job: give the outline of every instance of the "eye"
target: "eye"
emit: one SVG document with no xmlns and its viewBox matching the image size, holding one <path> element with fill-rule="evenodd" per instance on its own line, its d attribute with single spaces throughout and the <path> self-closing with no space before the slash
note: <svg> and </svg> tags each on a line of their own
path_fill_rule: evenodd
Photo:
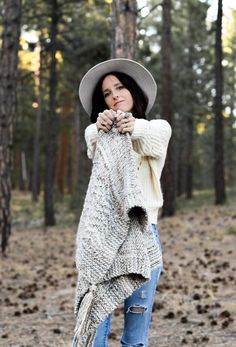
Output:
<svg viewBox="0 0 236 347">
<path fill-rule="evenodd" d="M 122 85 L 120 85 L 116 88 L 120 90 L 124 88 L 126 88 Z"/>
<path fill-rule="evenodd" d="M 110 92 L 105 92 L 104 94 L 104 98 L 108 97 L 110 94 Z"/>
</svg>

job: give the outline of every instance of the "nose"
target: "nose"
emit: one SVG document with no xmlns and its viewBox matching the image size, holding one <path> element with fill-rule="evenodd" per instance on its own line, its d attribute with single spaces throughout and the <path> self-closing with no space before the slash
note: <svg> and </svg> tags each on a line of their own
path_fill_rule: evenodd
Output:
<svg viewBox="0 0 236 347">
<path fill-rule="evenodd" d="M 113 93 L 113 99 L 116 100 L 119 96 L 115 93 Z"/>
</svg>

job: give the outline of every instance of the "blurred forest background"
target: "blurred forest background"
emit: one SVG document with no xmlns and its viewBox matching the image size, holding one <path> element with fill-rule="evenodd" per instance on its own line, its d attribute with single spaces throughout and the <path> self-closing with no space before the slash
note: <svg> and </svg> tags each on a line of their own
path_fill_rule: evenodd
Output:
<svg viewBox="0 0 236 347">
<path fill-rule="evenodd" d="M 84 129 L 89 123 L 89 118 L 82 109 L 78 97 L 78 85 L 83 75 L 91 66 L 111 57 L 127 57 L 135 59 L 151 70 L 158 84 L 158 97 L 149 118 L 166 118 L 174 129 L 162 183 L 165 197 L 163 215 L 173 215 L 178 204 L 189 204 L 204 192 L 211 196 L 210 203 L 224 203 L 233 193 L 236 175 L 236 29 L 236 10 L 232 1 L 223 1 L 222 15 L 222 1 L 192 0 L 143 1 L 79 0 L 35 0 L 13 1 L 0 1 L 0 23 L 1 43 L 1 129 L 1 231 L 8 235 L 10 231 L 10 212 L 11 196 L 28 198 L 31 209 L 41 202 L 37 224 L 54 225 L 60 213 L 56 204 L 64 201 L 77 220 L 81 210 L 91 168 L 91 164 L 87 158 L 84 137 Z M 8 236 L 4 236 L 2 248 L 7 244 Z M 35 217 L 30 216 L 32 224 Z M 11 171 L 11 184 L 9 176 Z"/>
</svg>

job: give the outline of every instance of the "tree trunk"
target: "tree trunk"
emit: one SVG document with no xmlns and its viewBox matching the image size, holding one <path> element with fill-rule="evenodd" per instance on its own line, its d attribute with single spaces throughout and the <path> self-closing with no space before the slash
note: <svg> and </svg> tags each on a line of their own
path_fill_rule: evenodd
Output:
<svg viewBox="0 0 236 347">
<path fill-rule="evenodd" d="M 0 64 L 0 220 L 1 248 L 3 253 L 5 252 L 11 231 L 11 217 L 10 212 L 11 190 L 12 153 L 13 139 L 13 128 L 16 115 L 17 100 L 16 98 L 18 54 L 20 31 L 21 7 L 21 0 L 5 0 L 4 16 L 3 39 Z"/>
<path fill-rule="evenodd" d="M 73 196 L 74 200 L 77 196 L 78 182 L 78 161 L 80 157 L 81 148 L 80 147 L 80 143 L 81 139 L 80 136 L 84 137 L 84 134 L 80 134 L 80 130 L 81 116 L 79 110 L 79 105 L 78 101 L 74 103 L 74 113 L 72 121 L 72 125 L 69 136 L 70 142 L 69 140 L 68 162 L 68 189 L 69 193 Z M 85 156 L 85 161 L 87 157 L 88 156 Z"/>
<path fill-rule="evenodd" d="M 134 59 L 135 55 L 136 28 L 137 14 L 137 4 L 136 0 L 113 0 L 112 5 L 112 22 L 113 28 L 112 35 L 111 58 L 125 58 Z"/>
<path fill-rule="evenodd" d="M 68 143 L 68 138 L 67 129 L 62 129 L 59 135 L 59 146 L 58 151 L 56 176 L 58 193 L 59 192 L 63 195 L 65 191 L 65 174 L 66 166 L 67 160 L 66 162 L 67 157 Z"/>
<path fill-rule="evenodd" d="M 232 76 L 232 81 L 230 103 L 230 109 L 231 109 L 229 122 L 230 122 L 229 130 L 228 151 L 228 157 L 229 155 L 228 162 L 228 174 L 227 172 L 228 181 L 227 179 L 228 186 L 233 187 L 236 180 L 236 176 L 235 178 L 236 173 L 234 169 L 235 169 L 235 164 L 234 157 L 235 153 L 234 138 L 235 131 L 234 127 L 235 119 L 234 113 L 233 113 L 236 108 L 236 98 L 234 97 L 236 94 L 236 75 L 234 72 L 234 68 L 236 65 L 236 51 L 234 51 L 234 55 Z"/>
<path fill-rule="evenodd" d="M 187 120 L 187 146 L 186 151 L 187 149 L 186 158 L 186 198 L 190 200 L 193 196 L 193 138 L 194 134 L 193 121 L 193 113 L 189 113 Z"/>
<path fill-rule="evenodd" d="M 176 176 L 176 193 L 177 197 L 181 196 L 184 192 L 184 185 L 185 179 L 184 174 L 185 170 L 184 159 L 184 145 L 183 141 L 182 132 L 179 137 L 178 135 L 177 141 L 178 145 L 178 152 L 175 149 L 175 153 L 177 152 L 177 160 L 176 171 L 177 169 Z"/>
<path fill-rule="evenodd" d="M 171 0 L 163 0 L 162 7 L 163 5 L 162 26 L 161 55 L 162 61 L 162 118 L 165 119 L 172 125 L 172 82 L 171 59 Z M 175 210 L 175 186 L 173 154 L 173 139 L 169 142 L 169 146 L 165 165 L 162 176 L 162 186 L 164 198 L 164 204 L 162 210 L 162 216 L 170 216 L 174 214 Z"/>
<path fill-rule="evenodd" d="M 215 54 L 215 84 L 216 92 L 214 105 L 215 121 L 215 140 L 214 153 L 215 157 L 214 166 L 214 174 L 215 196 L 215 203 L 220 204 L 224 203 L 226 199 L 225 187 L 224 168 L 224 128 L 222 110 L 223 81 L 222 55 L 222 0 L 218 0 L 218 12 L 216 24 Z"/>
<path fill-rule="evenodd" d="M 21 189 L 22 191 L 26 191 L 27 187 L 28 175 L 27 171 L 26 154 L 24 151 L 21 151 L 21 170 L 22 184 L 23 182 Z"/>
<path fill-rule="evenodd" d="M 57 82 L 56 59 L 57 40 L 58 12 L 59 12 L 57 0 L 52 0 L 49 2 L 51 5 L 51 17 L 50 40 L 50 66 L 49 89 L 49 111 L 47 117 L 45 132 L 46 138 L 46 150 L 45 173 L 44 198 L 45 222 L 45 226 L 51 226 L 55 225 L 54 199 L 53 195 L 54 191 L 55 165 L 56 161 L 57 145 L 57 135 L 58 121 L 56 111 L 56 92 Z"/>
<path fill-rule="evenodd" d="M 187 121 L 186 126 L 187 124 L 186 151 L 186 181 L 185 190 L 187 199 L 191 199 L 193 196 L 193 147 L 194 125 L 193 119 L 194 113 L 194 91 L 193 68 L 193 52 L 194 48 L 193 46 L 194 42 L 193 31 L 194 30 L 192 17 L 194 14 L 194 8 L 192 7 L 190 2 L 188 5 L 188 10 L 189 14 L 188 19 L 188 60 L 187 64 L 188 74 L 187 89 L 186 108 L 188 113 L 187 116 Z"/>
<path fill-rule="evenodd" d="M 42 51 L 43 47 L 42 46 L 42 39 L 40 36 L 39 45 L 40 43 L 39 62 L 38 69 L 36 73 L 35 74 L 35 82 L 37 90 L 36 93 L 37 100 L 38 106 L 36 113 L 36 121 L 35 130 L 34 145 L 33 162 L 32 185 L 32 200 L 36 202 L 37 200 L 38 202 L 39 186 L 39 168 L 40 146 L 40 136 L 41 132 L 42 112 L 42 68 L 43 62 L 42 55 L 43 57 Z"/>
<path fill-rule="evenodd" d="M 68 123 L 70 115 L 71 105 L 71 96 L 70 91 L 65 91 L 62 95 L 63 100 L 62 111 L 62 118 L 63 116 L 62 122 L 60 127 L 59 140 L 59 144 L 57 160 L 57 168 L 56 172 L 57 184 L 58 191 L 62 194 L 64 194 L 65 188 L 65 183 L 67 164 L 69 139 L 68 132 Z"/>
</svg>

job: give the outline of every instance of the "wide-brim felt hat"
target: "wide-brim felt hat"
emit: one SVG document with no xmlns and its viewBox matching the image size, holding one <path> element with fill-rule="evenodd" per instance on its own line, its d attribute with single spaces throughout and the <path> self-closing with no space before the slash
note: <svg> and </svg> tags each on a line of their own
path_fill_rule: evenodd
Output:
<svg viewBox="0 0 236 347">
<path fill-rule="evenodd" d="M 156 99 L 157 87 L 156 83 L 152 75 L 144 66 L 137 62 L 129 59 L 123 58 L 116 58 L 101 62 L 93 67 L 85 74 L 80 83 L 79 90 L 79 95 L 81 103 L 85 110 L 90 117 L 92 110 L 92 98 L 94 90 L 101 77 L 111 72 L 120 72 L 124 73 L 133 78 L 148 98 L 148 104 L 146 110 L 146 114 L 148 114 L 152 107 Z"/>
</svg>

